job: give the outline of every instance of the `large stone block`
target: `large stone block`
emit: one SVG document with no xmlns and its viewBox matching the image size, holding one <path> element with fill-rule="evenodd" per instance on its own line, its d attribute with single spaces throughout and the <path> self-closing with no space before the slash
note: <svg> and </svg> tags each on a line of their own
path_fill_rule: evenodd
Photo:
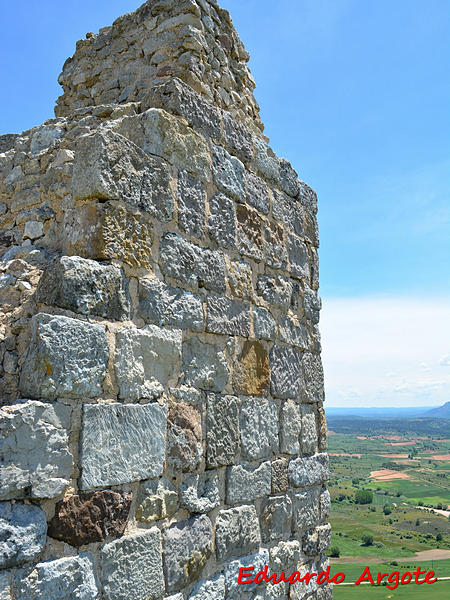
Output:
<svg viewBox="0 0 450 600">
<path fill-rule="evenodd" d="M 232 156 L 225 150 L 219 146 L 213 145 L 213 159 L 212 163 L 213 169 L 213 179 L 220 191 L 238 200 L 244 200 L 245 194 L 244 166 L 238 158 Z"/>
<path fill-rule="evenodd" d="M 273 268 L 286 270 L 287 260 L 287 251 L 285 243 L 283 228 L 277 223 L 269 222 L 264 225 L 265 256 L 266 263 Z"/>
<path fill-rule="evenodd" d="M 262 261 L 264 254 L 264 242 L 263 231 L 264 223 L 258 212 L 249 208 L 243 204 L 238 204 L 236 210 L 238 227 L 237 231 L 238 237 L 238 251 L 243 255 L 251 258 L 257 261 Z"/>
<path fill-rule="evenodd" d="M 291 484 L 296 487 L 307 487 L 325 482 L 328 478 L 329 474 L 328 469 L 328 455 L 324 454 L 316 454 L 310 457 L 302 457 L 290 461 L 289 466 L 289 479 Z"/>
<path fill-rule="evenodd" d="M 235 392 L 247 395 L 263 396 L 268 387 L 270 376 L 268 355 L 263 345 L 259 342 L 249 341 L 245 341 L 241 352 L 234 367 L 233 376 L 233 385 Z"/>
<path fill-rule="evenodd" d="M 303 211 L 301 205 L 283 192 L 279 192 L 275 190 L 273 192 L 273 199 L 272 210 L 274 218 L 279 222 L 285 225 L 289 229 L 298 235 L 303 236 L 304 227 L 303 224 Z"/>
<path fill-rule="evenodd" d="M 294 348 L 279 345 L 275 344 L 270 351 L 271 387 L 271 391 L 273 396 L 286 399 L 297 399 L 302 389 L 303 380 L 301 366 L 301 355 L 299 351 Z"/>
<path fill-rule="evenodd" d="M 281 276 L 274 276 L 258 275 L 257 284 L 257 289 L 258 295 L 262 297 L 267 303 L 286 309 L 290 306 L 293 289 L 293 285 L 291 281 Z"/>
<path fill-rule="evenodd" d="M 288 400 L 283 403 L 280 413 L 280 449 L 282 453 L 293 455 L 298 455 L 300 448 L 301 418 L 301 413 L 297 404 L 293 400 Z"/>
<path fill-rule="evenodd" d="M 209 394 L 207 402 L 206 431 L 206 459 L 208 466 L 215 467 L 233 464 L 240 447 L 239 424 L 239 415 L 238 402 L 237 398 L 228 395 L 224 396 Z"/>
<path fill-rule="evenodd" d="M 266 308 L 259 306 L 254 306 L 252 310 L 253 310 L 253 324 L 255 337 L 266 340 L 271 340 L 275 339 L 277 328 L 275 320 L 270 312 Z"/>
<path fill-rule="evenodd" d="M 185 284 L 194 285 L 219 292 L 225 291 L 226 285 L 226 277 L 225 262 L 222 253 L 199 247 L 185 240 L 181 236 L 171 233 L 165 233 L 160 242 L 160 264 L 162 273 Z"/>
<path fill-rule="evenodd" d="M 205 390 L 216 391 L 221 391 L 226 385 L 229 377 L 227 362 L 224 352 L 217 346 L 208 343 L 204 343 L 194 337 L 184 342 L 183 347 L 183 381 L 186 385 Z"/>
<path fill-rule="evenodd" d="M 289 270 L 292 277 L 308 282 L 309 278 L 308 251 L 305 243 L 294 235 L 288 235 L 287 242 L 287 246 L 289 258 Z"/>
<path fill-rule="evenodd" d="M 107 600 L 160 600 L 164 594 L 162 563 L 161 540 L 160 532 L 156 527 L 114 541 L 103 546 L 100 553 L 101 561 L 101 580 L 103 588 L 103 597 Z"/>
<path fill-rule="evenodd" d="M 271 467 L 270 462 L 265 462 L 256 467 L 252 467 L 244 465 L 238 465 L 229 467 L 227 471 L 226 487 L 226 491 L 227 504 L 233 504 L 249 502 L 270 494 L 271 490 Z"/>
<path fill-rule="evenodd" d="M 313 408 L 309 405 L 301 405 L 301 412 L 302 418 L 301 420 L 302 424 L 301 439 L 302 455 L 311 455 L 317 452 L 318 443 L 318 439 L 316 423 L 316 416 Z"/>
<path fill-rule="evenodd" d="M 228 197 L 221 193 L 217 193 L 210 199 L 209 204 L 208 233 L 211 239 L 215 241 L 220 247 L 227 248 L 232 248 L 236 246 L 236 214 L 235 203 Z"/>
<path fill-rule="evenodd" d="M 73 459 L 68 447 L 71 407 L 60 404 L 47 404 L 35 401 L 27 401 L 0 408 L 0 499 L 32 497 L 37 498 L 52 498 L 60 495 L 68 484 L 73 470 Z"/>
<path fill-rule="evenodd" d="M 265 140 L 259 137 L 254 136 L 253 140 L 255 148 L 254 163 L 254 167 L 259 174 L 265 179 L 275 183 L 279 183 L 280 172 L 278 160 L 272 149 L 267 144 Z"/>
<path fill-rule="evenodd" d="M 271 464 L 272 470 L 272 494 L 278 494 L 287 491 L 289 486 L 288 473 L 288 460 L 284 457 L 273 460 Z"/>
<path fill-rule="evenodd" d="M 39 282 L 37 290 L 37 301 L 56 306 L 86 315 L 95 315 L 114 320 L 124 320 L 128 318 L 130 313 L 130 308 L 126 281 L 119 269 L 112 265 L 106 265 L 90 260 L 74 256 L 64 256 L 54 260 L 45 270 Z"/>
<path fill-rule="evenodd" d="M 135 400 L 142 398 L 153 399 L 160 396 L 171 378 L 177 373 L 181 359 L 181 350 L 182 338 L 181 331 L 162 329 L 154 325 L 149 325 L 142 329 L 128 327 L 119 331 L 116 336 L 116 349 L 114 363 L 120 398 Z"/>
<path fill-rule="evenodd" d="M 22 371 L 20 382 L 20 388 L 24 396 L 35 398 L 43 398 L 54 399 L 58 397 L 89 398 L 102 394 L 102 383 L 105 376 L 109 352 L 104 325 L 96 324 L 66 317 L 40 313 L 31 318 L 31 338 L 28 353 Z"/>
<path fill-rule="evenodd" d="M 305 385 L 303 391 L 303 400 L 309 402 L 323 402 L 324 398 L 324 378 L 322 362 L 320 355 L 305 353 L 302 358 L 302 367 Z"/>
<path fill-rule="evenodd" d="M 328 490 L 324 489 L 320 495 L 320 514 L 321 520 L 326 520 L 329 518 L 331 510 L 331 499 L 330 494 Z"/>
<path fill-rule="evenodd" d="M 170 405 L 168 414 L 167 427 L 167 461 L 171 468 L 176 472 L 191 472 L 195 470 L 202 456 L 202 432 L 201 417 L 197 409 L 181 402 L 175 402 Z"/>
<path fill-rule="evenodd" d="M 246 175 L 247 188 L 246 197 L 247 203 L 254 208 L 255 208 L 260 212 L 266 215 L 268 214 L 270 206 L 270 200 L 269 189 L 265 181 L 253 173 L 249 171 Z"/>
<path fill-rule="evenodd" d="M 263 503 L 261 517 L 261 529 L 263 542 L 268 543 L 274 540 L 280 539 L 284 537 L 290 537 L 291 529 L 292 507 L 292 502 L 288 495 L 271 497 L 266 498 Z"/>
<path fill-rule="evenodd" d="M 317 291 L 313 290 L 307 286 L 305 286 L 303 300 L 303 305 L 304 311 L 306 318 L 311 321 L 315 324 L 319 323 L 320 317 L 320 311 L 322 307 L 322 303 L 321 298 Z"/>
<path fill-rule="evenodd" d="M 246 300 L 253 300 L 253 293 L 252 270 L 251 266 L 243 261 L 237 260 L 228 262 L 228 281 L 231 295 Z"/>
<path fill-rule="evenodd" d="M 239 157 L 242 161 L 247 162 L 251 160 L 253 156 L 253 149 L 252 136 L 248 129 L 241 124 L 233 115 L 226 111 L 222 111 L 223 129 L 223 140 L 224 146 L 228 148 L 231 152 L 233 154 Z"/>
<path fill-rule="evenodd" d="M 241 402 L 240 423 L 242 453 L 243 457 L 249 460 L 254 460 L 267 457 L 278 451 L 278 413 L 276 404 L 271 400 L 259 398 L 246 398 Z"/>
<path fill-rule="evenodd" d="M 120 536 L 124 533 L 132 500 L 132 494 L 125 492 L 105 490 L 92 492 L 67 495 L 56 504 L 54 516 L 49 523 L 48 535 L 76 547 L 95 542 L 103 541 L 109 536 Z"/>
<path fill-rule="evenodd" d="M 94 198 L 110 200 L 121 200 L 128 203 L 162 221 L 171 221 L 174 209 L 174 196 L 170 185 L 171 181 L 170 167 L 167 162 L 156 156 L 149 156 L 142 150 L 123 136 L 111 131 L 100 131 L 80 139 L 77 145 L 73 170 L 72 191 L 75 200 L 84 200 L 88 198 Z"/>
<path fill-rule="evenodd" d="M 80 463 L 82 471 L 80 485 L 81 489 L 87 489 L 137 481 L 161 475 L 164 463 L 166 446 L 165 438 L 166 422 L 166 408 L 156 403 L 142 405 L 132 404 L 116 404 L 83 405 L 83 423 L 81 435 L 81 458 Z"/>
<path fill-rule="evenodd" d="M 252 505 L 245 505 L 229 509 L 220 511 L 217 518 L 216 529 L 216 544 L 217 560 L 223 561 L 242 556 L 258 548 L 261 541 L 259 523 L 255 507 Z"/>
<path fill-rule="evenodd" d="M 188 585 L 199 577 L 212 551 L 212 527 L 210 519 L 206 515 L 202 515 L 174 524 L 163 532 L 164 560 L 164 571 L 166 583 L 166 588 L 168 592 L 176 591 Z"/>
<path fill-rule="evenodd" d="M 319 490 L 317 488 L 298 493 L 293 494 L 293 526 L 295 531 L 300 531 L 308 529 L 316 525 L 319 520 Z"/>
<path fill-rule="evenodd" d="M 140 485 L 136 502 L 136 518 L 140 521 L 150 523 L 153 521 L 170 517 L 175 513 L 178 507 L 178 494 L 175 485 L 165 477 L 159 479 L 143 482 Z"/>
<path fill-rule="evenodd" d="M 212 579 L 199 582 L 193 589 L 191 593 L 188 597 L 188 600 L 225 600 L 225 579 L 223 575 L 218 575 Z"/>
<path fill-rule="evenodd" d="M 0 502 L 0 568 L 6 568 L 20 565 L 37 559 L 45 546 L 47 526 L 45 513 L 37 506 L 20 503 Z"/>
<path fill-rule="evenodd" d="M 180 171 L 178 177 L 177 193 L 178 207 L 178 222 L 181 229 L 190 235 L 199 239 L 203 237 L 205 230 L 205 216 L 206 196 L 204 184 L 200 181 L 193 178 L 185 171 Z"/>
<path fill-rule="evenodd" d="M 307 349 L 309 345 L 308 331 L 306 325 L 289 315 L 286 315 L 280 319 L 279 326 L 279 339 L 287 344 L 295 346 L 303 350 Z"/>
<path fill-rule="evenodd" d="M 180 493 L 181 501 L 181 506 L 193 513 L 207 513 L 220 505 L 220 494 L 218 477 L 216 471 L 207 471 L 200 474 L 191 474 L 183 476 Z"/>
<path fill-rule="evenodd" d="M 86 554 L 74 557 L 68 557 L 37 564 L 31 572 L 24 577 L 19 575 L 16 580 L 16 600 L 97 600 L 99 596 L 92 559 L 90 555 Z"/>
<path fill-rule="evenodd" d="M 270 549 L 270 565 L 271 571 L 280 574 L 284 571 L 287 576 L 297 571 L 302 554 L 300 541 L 295 540 L 289 541 L 281 541 Z M 289 583 L 281 582 L 267 589 L 266 600 L 287 600 L 289 589 Z"/>
<path fill-rule="evenodd" d="M 280 186 L 283 191 L 293 198 L 297 198 L 300 189 L 297 172 L 293 168 L 289 161 L 284 158 L 279 159 L 280 179 Z"/>
<path fill-rule="evenodd" d="M 265 596 L 267 588 L 265 583 L 258 584 L 252 583 L 244 585 L 238 584 L 238 576 L 241 568 L 250 567 L 254 567 L 253 571 L 249 571 L 255 576 L 260 571 L 264 571 L 264 566 L 269 563 L 269 553 L 267 549 L 263 549 L 256 553 L 228 562 L 225 568 L 226 596 L 226 600 L 262 600 Z"/>
<path fill-rule="evenodd" d="M 206 304 L 207 312 L 206 327 L 208 332 L 229 335 L 248 337 L 250 334 L 250 312 L 249 305 L 221 296 L 209 296 Z"/>
</svg>

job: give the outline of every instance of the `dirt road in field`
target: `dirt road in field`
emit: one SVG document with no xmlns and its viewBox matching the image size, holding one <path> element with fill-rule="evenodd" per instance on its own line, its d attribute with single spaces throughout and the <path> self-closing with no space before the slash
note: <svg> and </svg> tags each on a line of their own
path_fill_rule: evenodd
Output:
<svg viewBox="0 0 450 600">
<path fill-rule="evenodd" d="M 450 559 L 450 550 L 440 549 L 432 549 L 430 550 L 416 552 L 415 555 L 408 557 L 402 557 L 396 558 L 392 557 L 388 558 L 382 558 L 366 556 L 347 557 L 335 558 L 330 559 L 331 564 L 338 564 L 361 563 L 365 565 L 387 563 L 394 561 L 400 562 L 421 561 L 439 560 Z"/>
</svg>

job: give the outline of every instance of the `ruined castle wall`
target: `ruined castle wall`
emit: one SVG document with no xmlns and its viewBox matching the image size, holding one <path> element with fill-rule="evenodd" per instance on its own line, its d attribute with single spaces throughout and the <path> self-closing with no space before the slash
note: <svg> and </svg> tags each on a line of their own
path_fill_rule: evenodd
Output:
<svg viewBox="0 0 450 600">
<path fill-rule="evenodd" d="M 68 113 L 16 136 L 3 136 L 1 141 L 0 268 L 0 413 L 0 599 L 173 600 L 280 599 L 331 598 L 329 587 L 300 584 L 237 586 L 239 566 L 268 566 L 276 572 L 317 571 L 328 565 L 324 553 L 329 544 L 326 437 L 320 353 L 316 197 L 285 159 L 277 159 L 260 132 L 184 81 L 173 77 L 150 82 L 134 103 L 113 96 L 76 108 L 67 100 Z M 153 23 L 156 1 L 117 22 Z M 218 11 L 215 3 L 176 3 L 190 16 L 193 7 Z"/>
</svg>

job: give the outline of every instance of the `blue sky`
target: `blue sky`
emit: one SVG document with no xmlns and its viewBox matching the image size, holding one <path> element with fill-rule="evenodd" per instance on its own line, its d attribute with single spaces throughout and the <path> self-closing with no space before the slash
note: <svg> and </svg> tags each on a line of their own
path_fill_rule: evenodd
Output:
<svg viewBox="0 0 450 600">
<path fill-rule="evenodd" d="M 450 399 L 450 367 L 446 365 L 450 335 L 449 218 L 450 128 L 450 3 L 446 0 L 277 0 L 221 0 L 221 5 L 230 10 L 235 25 L 251 56 L 250 66 L 257 84 L 256 95 L 273 149 L 291 161 L 301 175 L 319 194 L 321 293 L 324 299 L 323 338 L 328 401 L 333 404 L 437 404 Z M 29 2 L 2 3 L 0 15 L 5 26 L 0 42 L 2 84 L 0 133 L 23 130 L 51 117 L 55 99 L 60 93 L 56 80 L 65 59 L 73 53 L 76 40 L 112 22 L 119 15 L 135 9 L 139 3 L 131 0 L 64 1 Z M 341 351 L 352 326 L 356 338 L 352 356 Z M 371 354 L 369 340 L 377 340 L 377 353 Z M 401 320 L 405 328 L 392 337 Z M 354 370 L 359 372 L 357 386 Z"/>
</svg>

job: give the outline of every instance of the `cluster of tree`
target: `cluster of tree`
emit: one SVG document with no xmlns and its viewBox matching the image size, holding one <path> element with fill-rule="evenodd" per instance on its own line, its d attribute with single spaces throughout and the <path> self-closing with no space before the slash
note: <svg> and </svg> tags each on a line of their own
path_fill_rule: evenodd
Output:
<svg viewBox="0 0 450 600">
<path fill-rule="evenodd" d="M 355 493 L 355 503 L 363 505 L 364 504 L 371 504 L 373 501 L 373 492 L 370 490 L 357 490 Z"/>
</svg>

